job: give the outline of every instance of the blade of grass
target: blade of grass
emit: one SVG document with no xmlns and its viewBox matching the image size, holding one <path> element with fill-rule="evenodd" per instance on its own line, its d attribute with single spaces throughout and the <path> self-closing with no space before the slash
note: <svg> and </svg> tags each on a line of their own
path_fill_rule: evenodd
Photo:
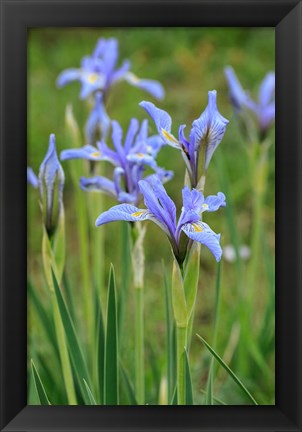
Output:
<svg viewBox="0 0 302 432">
<path fill-rule="evenodd" d="M 36 391 L 40 405 L 51 405 L 48 398 L 42 382 L 39 375 L 34 363 L 32 359 L 31 362 L 31 366 L 32 374 Z"/>
<path fill-rule="evenodd" d="M 214 396 L 213 395 L 213 400 L 216 404 L 223 405 L 228 405 L 220 399 Z M 206 396 L 207 395 L 207 391 L 203 389 L 200 389 L 200 392 Z"/>
<path fill-rule="evenodd" d="M 123 382 L 127 397 L 130 405 L 138 405 L 135 395 L 135 393 L 133 385 L 131 381 L 128 373 L 122 363 L 120 361 L 120 369 Z"/>
<path fill-rule="evenodd" d="M 175 385 L 175 386 L 172 397 L 170 404 L 171 405 L 177 405 L 177 385 Z"/>
<path fill-rule="evenodd" d="M 120 258 L 121 268 L 121 274 L 119 295 L 118 310 L 118 314 L 119 336 L 120 350 L 123 346 L 123 337 L 124 321 L 125 309 L 127 301 L 129 290 L 130 279 L 131 273 L 131 245 L 130 224 L 127 222 L 121 222 L 121 254 Z"/>
<path fill-rule="evenodd" d="M 218 329 L 219 317 L 220 298 L 221 286 L 221 262 L 219 262 L 217 267 L 217 271 L 215 289 L 216 298 L 215 299 L 215 314 L 214 327 L 213 344 L 213 348 L 216 349 L 216 345 Z M 213 394 L 214 372 L 214 368 L 213 364 L 214 360 L 214 356 L 211 359 L 208 377 L 207 388 L 207 393 L 205 401 L 206 405 L 213 405 Z"/>
<path fill-rule="evenodd" d="M 184 350 L 185 364 L 185 383 L 186 401 L 186 405 L 194 405 L 193 392 L 191 375 L 189 363 L 188 354 L 186 349 Z"/>
<path fill-rule="evenodd" d="M 83 379 L 83 380 L 87 394 L 87 397 L 90 403 L 88 404 L 91 405 L 97 405 L 96 401 L 85 379 Z"/>
<path fill-rule="evenodd" d="M 97 338 L 96 343 L 96 369 L 98 396 L 101 405 L 103 403 L 104 389 L 104 370 L 105 348 L 105 335 L 104 324 L 101 306 L 98 299 L 95 299 L 98 305 L 98 310 L 96 316 L 98 317 L 97 321 L 96 338 Z"/>
<path fill-rule="evenodd" d="M 71 318 L 70 314 L 62 294 L 54 273 L 52 269 L 53 286 L 54 284 L 55 295 L 60 315 L 63 325 L 65 333 L 70 356 L 75 370 L 78 384 L 85 402 L 89 404 L 89 399 L 87 398 L 87 394 L 83 379 L 90 385 L 90 379 L 80 345 L 77 336 L 74 325 Z"/>
<path fill-rule="evenodd" d="M 117 314 L 117 309 L 116 288 L 114 268 L 112 264 L 111 264 L 109 277 L 107 311 L 107 324 L 105 346 L 105 363 L 104 386 L 104 404 L 109 405 L 118 405 L 119 401 L 119 382 L 118 359 L 118 337 Z"/>
<path fill-rule="evenodd" d="M 258 404 L 254 398 L 241 381 L 225 362 L 222 359 L 215 351 L 200 335 L 196 334 L 196 335 L 220 364 L 227 372 L 233 380 L 241 389 L 254 405 L 258 405 Z"/>
</svg>

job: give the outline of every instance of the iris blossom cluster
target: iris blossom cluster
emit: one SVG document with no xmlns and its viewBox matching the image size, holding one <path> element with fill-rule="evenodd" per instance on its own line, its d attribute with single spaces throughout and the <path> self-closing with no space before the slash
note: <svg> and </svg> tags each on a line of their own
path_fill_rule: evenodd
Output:
<svg viewBox="0 0 302 432">
<path fill-rule="evenodd" d="M 264 78 L 260 86 L 258 96 L 258 100 L 256 103 L 243 88 L 234 71 L 230 66 L 225 68 L 225 75 L 227 80 L 230 100 L 237 114 L 252 113 L 256 118 L 259 131 L 261 136 L 265 136 L 269 128 L 272 124 L 275 118 L 275 76 L 274 72 L 269 72 Z"/>
<path fill-rule="evenodd" d="M 91 56 L 85 56 L 82 60 L 80 68 L 70 68 L 65 70 L 58 76 L 57 83 L 58 87 L 62 87 L 73 81 L 79 81 L 81 84 L 80 98 L 85 99 L 99 89 L 103 93 L 105 98 L 111 86 L 117 82 L 123 80 L 134 86 L 142 89 L 158 99 L 164 98 L 164 90 L 162 86 L 158 81 L 147 79 L 141 79 L 135 76 L 130 70 L 130 62 L 126 59 L 119 68 L 117 65 L 119 54 L 117 39 L 112 38 L 106 39 L 101 37 L 97 43 L 94 51 Z"/>
<path fill-rule="evenodd" d="M 179 126 L 178 135 L 178 139 L 171 133 L 172 119 L 168 113 L 158 108 L 152 103 L 144 101 L 140 103 L 153 120 L 157 128 L 159 134 L 165 143 L 181 151 L 181 153 L 186 164 L 192 187 L 199 187 L 198 183 L 202 176 L 205 176 L 211 159 L 214 152 L 224 136 L 228 122 L 218 111 L 216 102 L 217 92 L 214 90 L 208 92 L 208 105 L 199 118 L 193 122 L 188 140 L 184 133 L 185 125 Z M 201 163 L 201 171 L 199 174 L 199 166 Z"/>
<path fill-rule="evenodd" d="M 186 186 L 182 190 L 183 207 L 177 223 L 176 218 L 176 207 L 173 201 L 169 196 L 157 175 L 152 175 L 148 179 L 139 181 L 138 185 L 144 197 L 146 209 L 142 209 L 132 205 L 126 204 L 117 205 L 113 207 L 99 216 L 96 221 L 96 227 L 111 222 L 121 220 L 132 222 L 150 220 L 157 224 L 165 233 L 168 237 L 174 254 L 179 263 L 183 262 L 184 257 L 181 238 L 183 234 L 193 241 L 196 241 L 206 246 L 212 253 L 218 262 L 221 258 L 222 252 L 220 244 L 220 234 L 216 234 L 206 223 L 201 221 L 201 216 L 204 211 L 213 212 L 226 205 L 224 194 L 220 192 L 216 195 L 209 196 L 205 199 L 203 194 L 195 189 L 191 190 Z"/>
<path fill-rule="evenodd" d="M 123 132 L 121 127 L 117 121 L 112 121 L 112 141 L 115 149 L 110 149 L 104 141 L 97 142 L 97 146 L 87 145 L 79 149 L 72 149 L 61 151 L 61 160 L 73 159 L 80 158 L 95 162 L 98 161 L 108 161 L 114 166 L 113 181 L 103 176 L 97 176 L 90 178 L 81 177 L 80 182 L 81 188 L 87 191 L 97 191 L 104 192 L 113 197 L 120 202 L 138 204 L 141 197 L 138 182 L 142 179 L 145 172 L 146 166 L 148 166 L 155 171 L 163 182 L 170 180 L 174 174 L 170 171 L 166 171 L 158 166 L 155 159 L 159 151 L 164 144 L 160 136 L 156 135 L 148 137 L 148 121 L 144 120 L 140 126 L 138 120 L 133 118 L 130 123 L 124 142 L 123 141 Z"/>
</svg>

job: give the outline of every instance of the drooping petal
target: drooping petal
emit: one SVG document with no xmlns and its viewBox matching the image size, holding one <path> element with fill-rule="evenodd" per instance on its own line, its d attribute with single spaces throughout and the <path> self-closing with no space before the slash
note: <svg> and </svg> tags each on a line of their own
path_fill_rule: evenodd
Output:
<svg viewBox="0 0 302 432">
<path fill-rule="evenodd" d="M 222 254 L 222 249 L 220 245 L 220 234 L 216 234 L 206 223 L 202 222 L 191 223 L 187 224 L 182 227 L 183 232 L 191 239 L 200 243 L 204 245 L 211 251 L 215 258 L 217 262 L 220 261 Z"/>
<path fill-rule="evenodd" d="M 95 96 L 95 105 L 90 114 L 86 123 L 85 129 L 87 140 L 89 144 L 93 145 L 96 139 L 99 133 L 99 138 L 105 140 L 108 134 L 110 126 L 110 119 L 106 111 L 105 107 L 103 103 L 103 97 L 101 92 L 97 92 Z"/>
<path fill-rule="evenodd" d="M 77 80 L 81 80 L 82 74 L 82 73 L 81 69 L 71 68 L 69 69 L 67 69 L 61 72 L 58 77 L 56 83 L 58 87 L 62 87 L 71 82 Z"/>
<path fill-rule="evenodd" d="M 103 156 L 101 151 L 95 147 L 91 145 L 85 145 L 85 146 L 81 148 L 69 149 L 63 150 L 60 155 L 60 159 L 63 161 L 71 159 L 83 159 L 93 161 L 98 161 L 103 160 Z"/>
<path fill-rule="evenodd" d="M 156 107 L 153 103 L 142 101 L 139 105 L 148 113 L 154 122 L 158 131 L 159 135 L 161 136 L 165 143 L 171 146 L 176 148 L 181 149 L 181 146 L 179 142 L 171 133 L 171 129 L 172 121 L 170 115 L 166 112 Z"/>
<path fill-rule="evenodd" d="M 90 191 L 97 192 L 103 192 L 113 197 L 117 196 L 114 183 L 110 180 L 104 177 L 100 176 L 94 176 L 96 177 L 89 178 L 81 177 L 79 181 L 80 186 L 82 190 L 90 192 Z"/>
<path fill-rule="evenodd" d="M 102 160 L 107 161 L 111 163 L 116 166 L 119 166 L 121 163 L 121 159 L 118 154 L 107 146 L 104 141 L 99 141 L 97 144 L 99 150 L 102 156 Z"/>
<path fill-rule="evenodd" d="M 206 211 L 211 212 L 217 211 L 220 207 L 225 207 L 226 205 L 226 198 L 224 194 L 225 193 L 220 192 L 219 191 L 217 195 L 211 195 L 206 198 L 202 207 L 202 211 Z"/>
<path fill-rule="evenodd" d="M 142 221 L 150 219 L 150 212 L 145 209 L 140 209 L 132 205 L 126 204 L 121 204 L 113 207 L 107 211 L 106 211 L 99 216 L 96 221 L 96 227 L 110 222 L 122 220 L 134 222 L 137 221 Z"/>
<path fill-rule="evenodd" d="M 205 110 L 198 119 L 193 122 L 190 137 L 190 142 L 193 135 L 195 143 L 195 149 L 204 146 L 205 156 L 205 170 L 207 169 L 213 154 L 225 134 L 226 127 L 229 121 L 222 116 L 217 109 L 216 98 L 217 94 L 216 90 L 208 91 L 208 104 Z"/>
<path fill-rule="evenodd" d="M 38 178 L 35 174 L 32 168 L 31 167 L 27 167 L 27 183 L 28 183 L 35 188 L 38 188 L 39 184 Z"/>
<path fill-rule="evenodd" d="M 275 73 L 273 72 L 269 72 L 265 77 L 262 82 L 259 89 L 259 102 L 260 106 L 264 107 L 268 105 L 272 102 L 274 101 L 275 91 Z"/>
<path fill-rule="evenodd" d="M 141 79 L 131 72 L 129 72 L 125 74 L 124 79 L 130 84 L 134 86 L 142 89 L 146 91 L 150 94 L 158 99 L 163 99 L 164 97 L 164 89 L 162 85 L 157 81 L 155 80 L 145 79 Z"/>
</svg>

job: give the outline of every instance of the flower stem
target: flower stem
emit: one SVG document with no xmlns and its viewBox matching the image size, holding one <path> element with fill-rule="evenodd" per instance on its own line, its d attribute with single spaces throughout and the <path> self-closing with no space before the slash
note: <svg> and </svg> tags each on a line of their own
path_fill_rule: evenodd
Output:
<svg viewBox="0 0 302 432">
<path fill-rule="evenodd" d="M 185 366 L 184 349 L 186 348 L 187 340 L 187 327 L 177 327 L 177 384 L 177 399 L 178 405 L 186 405 L 185 394 Z"/>
<path fill-rule="evenodd" d="M 135 288 L 135 346 L 135 359 L 136 381 L 136 390 L 137 400 L 138 404 L 143 405 L 145 402 L 144 362 L 144 311 L 143 288 Z"/>
</svg>

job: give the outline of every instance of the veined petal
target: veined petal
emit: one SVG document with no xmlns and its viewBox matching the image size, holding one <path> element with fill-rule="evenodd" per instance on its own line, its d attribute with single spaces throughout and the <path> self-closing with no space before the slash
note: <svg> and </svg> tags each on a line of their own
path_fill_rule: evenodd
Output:
<svg viewBox="0 0 302 432">
<path fill-rule="evenodd" d="M 139 105 L 148 113 L 154 122 L 158 131 L 159 135 L 161 136 L 165 143 L 171 146 L 176 148 L 181 149 L 181 146 L 179 142 L 171 133 L 171 129 L 172 121 L 170 115 L 166 112 L 156 107 L 153 103 L 142 101 Z"/>
<path fill-rule="evenodd" d="M 187 224 L 182 227 L 183 232 L 191 239 L 200 243 L 204 245 L 211 251 L 215 258 L 217 262 L 220 261 L 222 254 L 222 250 L 220 244 L 220 234 L 216 234 L 206 223 L 202 222 L 191 223 Z"/>
<path fill-rule="evenodd" d="M 226 130 L 226 126 L 230 122 L 222 116 L 217 109 L 216 98 L 217 94 L 216 90 L 208 91 L 208 104 L 205 110 L 198 119 L 193 122 L 190 137 L 190 141 L 194 136 L 195 145 L 195 149 L 199 148 L 204 145 L 205 147 L 205 169 L 207 169 L 213 154 L 223 137 Z"/>
<path fill-rule="evenodd" d="M 150 212 L 145 209 L 140 209 L 132 205 L 128 204 L 121 204 L 113 207 L 107 211 L 106 211 L 99 216 L 96 221 L 96 226 L 99 226 L 109 222 L 117 221 L 122 220 L 135 222 L 136 221 L 142 221 L 150 219 Z"/>
<path fill-rule="evenodd" d="M 81 69 L 71 68 L 70 68 L 61 72 L 58 77 L 56 83 L 58 87 L 62 87 L 71 82 L 77 80 L 81 80 L 82 74 L 82 73 Z"/>
<path fill-rule="evenodd" d="M 117 196 L 115 189 L 115 187 L 113 181 L 101 176 L 97 176 L 95 177 L 89 178 L 81 177 L 79 181 L 80 186 L 82 190 L 90 192 L 91 191 L 103 192 L 113 197 Z"/>
<path fill-rule="evenodd" d="M 139 187 L 144 197 L 145 204 L 147 208 L 151 211 L 158 221 L 162 223 L 166 227 L 165 231 L 170 237 L 174 238 L 176 229 L 176 208 L 174 203 L 167 193 L 165 189 L 159 179 L 156 175 L 151 175 L 153 176 L 149 176 L 148 180 L 141 180 L 139 183 Z"/>
<path fill-rule="evenodd" d="M 130 84 L 134 86 L 142 89 L 146 91 L 150 94 L 158 99 L 163 99 L 164 97 L 164 91 L 163 87 L 159 82 L 155 80 L 145 79 L 141 79 L 131 72 L 129 72 L 125 74 L 124 79 Z"/>
<path fill-rule="evenodd" d="M 182 191 L 183 205 L 183 207 L 185 211 L 189 211 L 191 210 L 198 214 L 202 212 L 204 201 L 204 197 L 202 193 L 195 189 L 190 190 L 188 186 L 185 186 Z"/>
<path fill-rule="evenodd" d="M 27 182 L 32 186 L 35 188 L 38 188 L 39 184 L 38 178 L 33 171 L 31 167 L 27 167 Z"/>
<path fill-rule="evenodd" d="M 219 191 L 217 195 L 211 195 L 206 198 L 202 207 L 202 211 L 206 211 L 211 212 L 217 211 L 220 207 L 225 207 L 226 205 L 225 197 L 224 193 L 220 192 Z"/>
<path fill-rule="evenodd" d="M 72 159 L 83 159 L 93 161 L 98 161 L 103 160 L 103 156 L 101 151 L 95 147 L 91 145 L 87 145 L 81 148 L 69 149 L 67 149 L 62 151 L 60 155 L 60 158 L 62 161 Z"/>
</svg>

